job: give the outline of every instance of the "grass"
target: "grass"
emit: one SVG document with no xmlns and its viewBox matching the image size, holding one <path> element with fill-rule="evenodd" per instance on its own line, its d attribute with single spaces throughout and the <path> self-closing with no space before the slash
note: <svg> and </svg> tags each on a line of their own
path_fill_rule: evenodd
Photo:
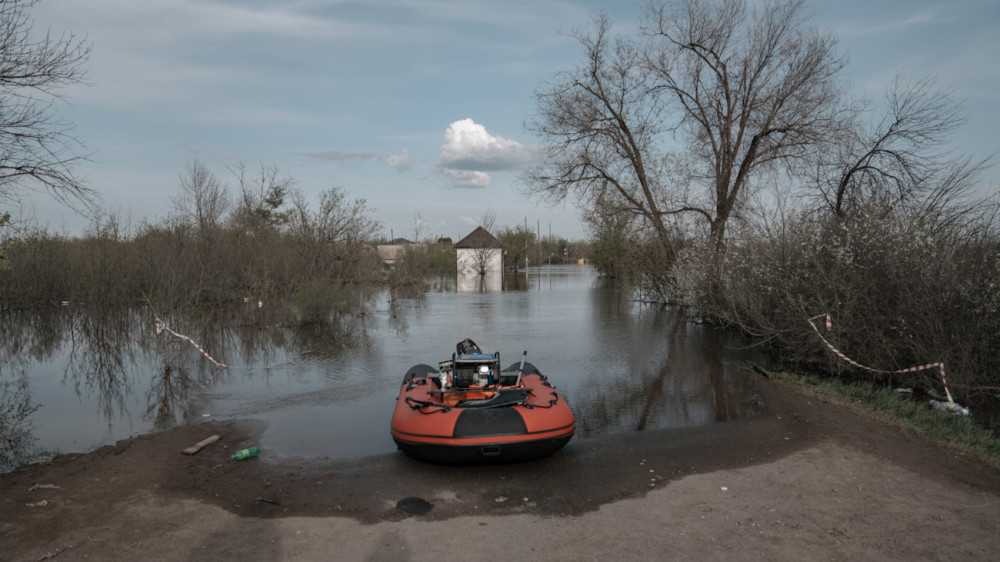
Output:
<svg viewBox="0 0 1000 562">
<path fill-rule="evenodd" d="M 971 416 L 959 416 L 930 408 L 927 401 L 919 401 L 897 393 L 890 389 L 869 384 L 844 382 L 836 379 L 786 372 L 772 373 L 776 379 L 793 384 L 813 396 L 848 407 L 855 411 L 869 415 L 898 427 L 912 434 L 933 440 L 960 452 L 978 459 L 995 468 L 1000 468 L 1000 439 L 988 429 L 979 425 Z"/>
</svg>

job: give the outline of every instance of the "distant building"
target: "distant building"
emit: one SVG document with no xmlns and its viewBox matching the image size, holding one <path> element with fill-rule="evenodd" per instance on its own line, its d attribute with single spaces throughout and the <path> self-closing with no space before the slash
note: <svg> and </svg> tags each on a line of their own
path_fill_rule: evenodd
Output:
<svg viewBox="0 0 1000 562">
<path fill-rule="evenodd" d="M 414 243 L 404 238 L 395 238 L 390 244 L 380 245 L 376 248 L 379 256 L 383 262 L 389 265 L 395 265 L 400 258 L 404 255 L 407 248 L 415 248 L 426 249 L 426 244 L 418 243 Z"/>
<path fill-rule="evenodd" d="M 467 273 L 483 275 L 494 272 L 503 273 L 503 246 L 499 240 L 482 227 L 477 228 L 453 246 L 457 254 L 457 268 L 459 273 Z"/>
</svg>

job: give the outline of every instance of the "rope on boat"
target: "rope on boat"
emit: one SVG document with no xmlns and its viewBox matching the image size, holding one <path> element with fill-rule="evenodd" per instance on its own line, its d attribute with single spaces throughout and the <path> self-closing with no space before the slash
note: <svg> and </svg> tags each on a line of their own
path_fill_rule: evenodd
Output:
<svg viewBox="0 0 1000 562">
<path fill-rule="evenodd" d="M 812 318 L 808 319 L 810 325 L 820 338 L 833 353 L 843 360 L 858 368 L 872 372 L 890 374 L 898 374 L 922 371 L 931 369 L 936 367 L 939 370 L 947 399 L 949 404 L 955 404 L 947 385 L 945 366 L 943 362 L 940 362 L 891 371 L 872 368 L 861 364 L 847 356 L 832 345 L 821 333 L 812 321 L 823 316 L 819 315 Z M 832 330 L 832 321 L 828 312 L 825 316 L 825 327 L 827 331 Z"/>
<path fill-rule="evenodd" d="M 407 396 L 404 401 L 413 409 L 418 410 L 424 414 L 429 414 L 441 412 L 448 412 L 452 408 L 435 402 L 420 400 Z M 436 410 L 430 411 L 423 411 L 424 407 L 433 408 L 437 408 Z"/>
<path fill-rule="evenodd" d="M 454 406 L 447 406 L 437 402 L 417 399 L 409 396 L 405 397 L 405 401 L 413 410 L 419 410 L 422 414 L 447 413 L 454 408 L 477 409 L 485 409 L 505 407 L 522 406 L 528 409 L 537 408 L 551 408 L 558 402 L 558 397 L 551 399 L 548 404 L 527 404 L 527 393 L 532 392 L 528 389 L 520 393 L 521 396 L 513 400 L 504 398 L 502 391 L 497 391 L 493 397 L 486 399 L 477 399 L 461 400 Z M 426 412 L 424 408 L 435 408 Z"/>
</svg>

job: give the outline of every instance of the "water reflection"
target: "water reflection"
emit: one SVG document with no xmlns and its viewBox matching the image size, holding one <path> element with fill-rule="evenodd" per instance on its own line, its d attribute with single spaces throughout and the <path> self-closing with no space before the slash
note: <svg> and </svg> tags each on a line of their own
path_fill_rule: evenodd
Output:
<svg viewBox="0 0 1000 562">
<path fill-rule="evenodd" d="M 594 340 L 603 353 L 619 356 L 606 371 L 596 373 L 572 396 L 584 436 L 667 427 L 681 427 L 724 421 L 757 413 L 763 406 L 749 389 L 747 373 L 737 364 L 724 364 L 720 351 L 732 336 L 728 334 L 692 324 L 675 310 L 652 308 L 630 318 L 636 324 L 629 330 Z M 609 315 L 623 308 L 612 306 Z"/>
<path fill-rule="evenodd" d="M 331 315 L 327 322 L 296 323 L 294 310 L 276 304 L 251 302 L 229 309 L 189 315 L 157 314 L 145 306 L 126 310 L 97 310 L 80 304 L 43 311 L 9 311 L 0 317 L 0 382 L 4 391 L 0 417 L 22 412 L 22 445 L 63 452 L 85 451 L 133 435 L 209 418 L 254 417 L 270 424 L 261 442 L 272 454 L 314 457 L 352 457 L 395 450 L 386 428 L 402 374 L 414 363 L 435 364 L 450 354 L 456 342 L 468 337 L 512 362 L 527 348 L 529 359 L 558 386 L 578 416 L 579 438 L 621 432 L 712 423 L 755 414 L 762 406 L 747 385 L 747 374 L 737 363 L 728 334 L 690 323 L 679 311 L 645 306 L 630 299 L 630 293 L 609 285 L 588 266 L 539 267 L 500 279 L 503 291 L 483 277 L 471 285 L 456 277 L 429 280 L 422 294 L 379 291 L 362 296 L 357 314 Z M 155 331 L 156 315 L 229 369 L 220 370 L 187 340 Z M 0 432 L 14 433 L 0 423 Z"/>
<path fill-rule="evenodd" d="M 38 407 L 32 400 L 28 382 L 27 371 L 22 368 L 14 371 L 12 379 L 0 378 L 0 472 L 10 470 L 20 465 L 36 460 L 40 455 L 35 446 L 37 439 L 32 433 L 32 423 L 30 416 Z M 1 370 L 0 374 L 6 374 Z"/>
<path fill-rule="evenodd" d="M 498 271 L 492 271 L 482 275 L 473 273 L 459 272 L 457 279 L 457 292 L 476 293 L 499 292 L 503 290 L 504 275 Z"/>
<path fill-rule="evenodd" d="M 0 471 L 51 452 L 79 452 L 141 432 L 164 429 L 197 419 L 203 395 L 217 384 L 238 384 L 242 373 L 219 368 L 203 356 L 198 346 L 221 362 L 262 367 L 250 376 L 266 378 L 271 370 L 285 364 L 327 360 L 356 345 L 352 332 L 339 317 L 327 324 L 292 325 L 275 321 L 292 317 L 291 310 L 267 311 L 253 305 L 189 317 L 173 315 L 169 325 L 191 341 L 155 331 L 154 314 L 149 308 L 113 309 L 70 304 L 56 309 L 6 311 L 0 318 L 0 443 L 6 443 L 0 453 Z"/>
</svg>

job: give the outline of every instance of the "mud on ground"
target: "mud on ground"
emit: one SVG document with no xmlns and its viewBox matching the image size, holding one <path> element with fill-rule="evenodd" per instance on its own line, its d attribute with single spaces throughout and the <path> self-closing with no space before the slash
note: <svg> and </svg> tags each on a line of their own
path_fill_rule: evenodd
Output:
<svg viewBox="0 0 1000 562">
<path fill-rule="evenodd" d="M 624 559 L 775 560 L 930 559 L 995 560 L 1000 549 L 1000 471 L 861 415 L 802 394 L 783 383 L 759 381 L 759 390 L 771 413 L 699 428 L 660 430 L 573 441 L 558 453 L 539 461 L 501 466 L 447 467 L 420 463 L 398 453 L 348 461 L 261 458 L 230 462 L 230 452 L 254 444 L 263 427 L 254 420 L 203 423 L 130 439 L 85 455 L 69 455 L 0 476 L 0 560 L 119 560 L 123 559 L 214 560 L 238 557 L 255 560 L 343 559 L 348 560 L 429 560 L 457 554 L 474 559 Z M 223 438 L 191 457 L 180 451 L 215 433 Z"/>
</svg>

